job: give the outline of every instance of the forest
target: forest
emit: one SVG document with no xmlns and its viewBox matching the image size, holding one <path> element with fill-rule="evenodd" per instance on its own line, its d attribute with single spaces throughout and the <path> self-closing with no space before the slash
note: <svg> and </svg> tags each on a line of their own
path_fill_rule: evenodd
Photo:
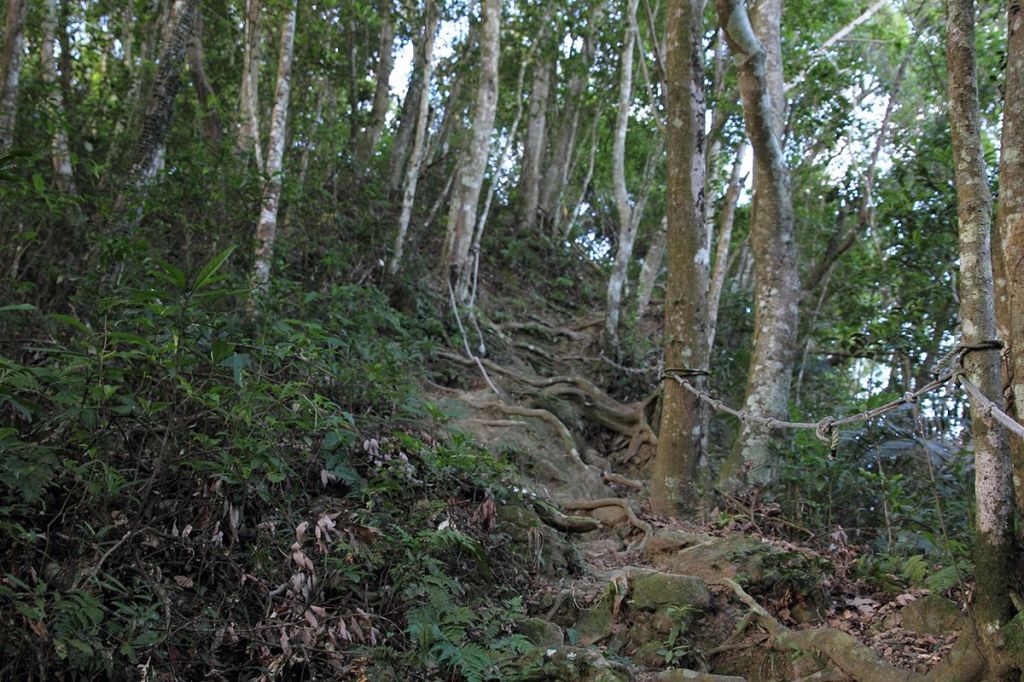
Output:
<svg viewBox="0 0 1024 682">
<path fill-rule="evenodd" d="M 425 680 L 970 682 L 1024 680 L 1024 14 L 1020 0 L 832 0 L 5 0 L 0 37 L 0 680 Z"/>
</svg>

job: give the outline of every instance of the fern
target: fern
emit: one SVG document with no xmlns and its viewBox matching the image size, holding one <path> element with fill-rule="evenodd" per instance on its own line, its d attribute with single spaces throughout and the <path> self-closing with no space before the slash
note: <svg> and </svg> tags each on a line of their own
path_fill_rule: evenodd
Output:
<svg viewBox="0 0 1024 682">
<path fill-rule="evenodd" d="M 460 646 L 456 646 L 448 642 L 437 644 L 433 652 L 439 662 L 457 671 L 469 682 L 481 682 L 485 680 L 494 678 L 494 663 L 489 652 L 481 646 L 475 643 L 470 643 Z"/>
</svg>

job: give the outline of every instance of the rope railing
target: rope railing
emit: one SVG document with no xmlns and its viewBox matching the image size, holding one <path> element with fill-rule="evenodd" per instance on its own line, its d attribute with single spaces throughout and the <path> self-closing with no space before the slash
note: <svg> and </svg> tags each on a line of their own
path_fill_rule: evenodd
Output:
<svg viewBox="0 0 1024 682">
<path fill-rule="evenodd" d="M 826 416 L 815 422 L 798 422 L 760 416 L 745 410 L 738 410 L 691 384 L 687 379 L 708 376 L 708 371 L 668 368 L 661 378 L 672 378 L 685 390 L 717 411 L 731 415 L 746 424 L 755 424 L 770 429 L 813 430 L 819 440 L 830 447 L 834 454 L 838 448 L 840 427 L 869 421 L 909 404 L 915 404 L 923 396 L 952 382 L 962 387 L 972 400 L 980 406 L 985 417 L 998 423 L 1024 439 L 1024 426 L 1005 412 L 964 375 L 963 360 L 969 352 L 1002 348 L 1002 342 L 992 340 L 974 344 L 959 344 L 937 363 L 938 370 L 933 380 L 914 391 L 905 392 L 902 396 L 877 407 L 844 417 Z M 945 369 L 954 358 L 958 362 L 954 369 Z"/>
</svg>

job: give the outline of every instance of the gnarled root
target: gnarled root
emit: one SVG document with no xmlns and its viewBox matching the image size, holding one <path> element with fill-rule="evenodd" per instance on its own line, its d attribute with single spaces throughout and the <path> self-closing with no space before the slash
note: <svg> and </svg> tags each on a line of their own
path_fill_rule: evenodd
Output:
<svg viewBox="0 0 1024 682">
<path fill-rule="evenodd" d="M 602 498 L 594 500 L 580 500 L 563 503 L 562 507 L 569 511 L 589 511 L 603 507 L 614 506 L 621 508 L 626 514 L 632 526 L 642 531 L 644 535 L 638 542 L 630 546 L 629 550 L 643 551 L 646 546 L 648 540 L 654 533 L 653 527 L 647 522 L 639 518 L 627 500 L 619 498 Z"/>
<path fill-rule="evenodd" d="M 557 530 L 568 533 L 583 533 L 597 530 L 600 526 L 600 521 L 593 518 L 567 515 L 538 499 L 534 498 L 532 502 L 533 507 L 541 521 Z"/>
</svg>

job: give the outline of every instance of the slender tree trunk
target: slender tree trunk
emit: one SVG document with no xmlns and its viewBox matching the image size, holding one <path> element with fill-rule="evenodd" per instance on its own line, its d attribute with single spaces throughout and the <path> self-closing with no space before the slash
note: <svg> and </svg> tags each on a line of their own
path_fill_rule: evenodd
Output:
<svg viewBox="0 0 1024 682">
<path fill-rule="evenodd" d="M 745 409 L 758 416 L 780 418 L 786 417 L 796 346 L 799 292 L 792 201 L 788 171 L 781 144 L 783 93 L 780 35 L 781 0 L 765 0 L 757 4 L 752 23 L 744 0 L 716 0 L 719 19 L 737 66 L 740 91 L 747 131 L 754 153 L 754 192 L 750 239 L 756 280 L 753 348 L 745 395 Z M 749 422 L 743 426 L 736 450 L 721 472 L 722 480 L 732 485 L 739 482 L 744 471 L 748 482 L 762 484 L 770 482 L 774 475 L 770 444 L 774 434 L 767 428 Z"/>
<path fill-rule="evenodd" d="M 201 15 L 197 15 L 188 53 L 189 65 L 194 86 L 200 106 L 203 112 L 203 133 L 208 144 L 213 150 L 218 148 L 223 136 L 222 126 L 219 112 L 215 104 L 216 96 L 205 71 L 205 61 L 202 37 L 202 22 Z"/>
<path fill-rule="evenodd" d="M 427 122 L 429 110 L 429 87 L 433 73 L 433 52 L 438 19 L 437 9 L 432 0 L 427 0 L 425 8 L 425 19 L 421 47 L 417 52 L 414 62 L 422 69 L 422 73 L 413 73 L 412 82 L 421 84 L 415 89 L 420 98 L 416 104 L 415 119 L 412 125 L 412 149 L 409 161 L 405 168 L 400 217 L 392 257 L 388 264 L 388 273 L 395 276 L 400 270 L 407 233 L 413 207 L 420 168 L 423 161 Z M 414 91 L 411 83 L 409 93 Z"/>
<path fill-rule="evenodd" d="M 563 237 L 567 239 L 571 237 L 576 225 L 580 211 L 585 201 L 593 175 L 597 150 L 599 117 L 595 116 L 592 125 L 589 137 L 590 143 L 587 169 L 580 190 L 578 199 L 572 207 L 569 214 L 566 228 L 564 232 Z"/>
<path fill-rule="evenodd" d="M 557 234 L 558 217 L 559 207 L 569 175 L 570 158 L 578 135 L 580 115 L 580 109 L 589 80 L 588 75 L 596 53 L 598 29 L 603 20 L 608 0 L 602 0 L 592 7 L 588 21 L 589 31 L 585 39 L 580 67 L 581 71 L 570 76 L 557 134 L 553 142 L 549 161 L 545 169 L 538 202 L 541 214 L 550 222 L 553 234 Z"/>
<path fill-rule="evenodd" d="M 52 163 L 59 188 L 66 192 L 74 192 L 73 167 L 68 142 L 63 94 L 60 84 L 54 50 L 56 30 L 58 19 L 57 0 L 46 0 L 46 13 L 43 26 L 43 40 L 40 52 L 43 72 L 43 78 L 47 88 L 47 95 L 50 106 L 57 116 L 51 145 Z"/>
<path fill-rule="evenodd" d="M 407 88 L 397 126 L 390 148 L 388 184 L 389 191 L 393 196 L 409 184 L 403 181 L 407 175 L 406 170 L 410 157 L 409 150 L 419 124 L 424 85 L 422 77 L 428 69 L 432 72 L 433 67 L 424 62 L 425 50 L 421 48 L 429 41 L 432 48 L 434 36 L 430 35 L 422 40 L 420 48 L 415 50 L 413 68 Z"/>
<path fill-rule="evenodd" d="M 149 184 L 163 163 L 164 147 L 172 119 L 175 99 L 180 83 L 180 72 L 191 34 L 197 10 L 198 0 L 175 0 L 168 17 L 168 24 L 165 29 L 155 77 L 148 94 L 139 134 L 132 153 L 128 184 L 136 190 Z"/>
<path fill-rule="evenodd" d="M 379 38 L 375 73 L 376 81 L 370 118 L 357 149 L 356 170 L 360 175 L 365 174 L 367 165 L 376 149 L 383 131 L 390 102 L 390 78 L 394 64 L 394 22 L 391 11 L 390 1 L 382 3 L 383 18 Z"/>
<path fill-rule="evenodd" d="M 949 77 L 949 117 L 952 136 L 960 239 L 960 299 L 963 340 L 966 345 L 980 344 L 995 338 L 996 331 L 990 242 L 991 220 L 991 196 L 988 188 L 980 136 L 979 105 L 976 75 L 974 0 L 947 0 L 947 57 Z M 974 555 L 977 588 L 974 613 L 978 620 L 977 629 L 990 646 L 1011 613 L 1009 593 L 1011 588 L 1013 541 L 1012 529 L 1013 509 L 1012 473 L 1005 431 L 986 416 L 984 407 L 972 398 L 970 413 L 975 456 L 976 533 Z M 964 358 L 965 375 L 996 405 L 1003 405 L 998 349 L 970 351 Z"/>
<path fill-rule="evenodd" d="M 25 0 L 8 0 L 7 5 L 4 40 L 0 57 L 0 131 L 0 152 L 7 150 L 13 142 L 21 68 L 25 46 L 25 30 L 26 4 Z"/>
<path fill-rule="evenodd" d="M 616 253 L 607 289 L 605 332 L 607 340 L 612 347 L 618 347 L 618 332 L 624 288 L 636 233 L 633 227 L 632 213 L 625 177 L 625 149 L 630 110 L 633 98 L 633 64 L 636 30 L 636 14 L 639 0 L 626 0 L 626 25 L 620 61 L 620 75 L 616 121 L 614 130 L 612 158 L 613 190 L 619 227 Z"/>
<path fill-rule="evenodd" d="M 547 114 L 550 92 L 552 66 L 547 60 L 545 51 L 551 14 L 551 5 L 547 4 L 541 20 L 542 27 L 533 52 L 537 56 L 529 98 L 529 111 L 520 176 L 519 191 L 521 224 L 524 229 L 531 230 L 536 226 L 539 201 L 539 194 L 543 171 L 542 167 L 547 140 Z"/>
<path fill-rule="evenodd" d="M 479 267 L 479 257 L 481 252 L 482 236 L 485 230 L 496 188 L 504 174 L 504 168 L 512 146 L 515 142 L 518 130 L 523 114 L 523 100 L 522 96 L 524 83 L 526 60 L 520 66 L 515 93 L 517 105 L 513 121 L 509 129 L 494 168 L 494 174 L 489 185 L 483 207 L 475 229 L 470 254 L 472 261 L 472 276 L 467 304 L 469 308 L 473 308 L 476 299 Z"/>
<path fill-rule="evenodd" d="M 458 71 L 452 75 L 448 91 L 448 95 L 438 133 L 430 138 L 428 151 L 426 155 L 426 163 L 431 166 L 446 155 L 449 151 L 451 135 L 458 125 L 461 125 L 464 109 L 462 102 L 462 95 L 465 83 L 463 71 Z"/>
<path fill-rule="evenodd" d="M 1006 376 L 1012 410 L 1019 420 L 1024 416 L 1024 259 L 1024 141 L 1024 8 L 1019 0 L 1009 0 L 1008 5 L 1008 40 L 999 178 L 997 233 L 1001 242 L 993 250 L 993 260 L 996 267 L 997 319 L 999 323 L 999 335 L 1008 345 Z M 1018 510 L 1024 510 L 1024 441 L 1011 435 L 1015 487 Z"/>
<path fill-rule="evenodd" d="M 242 77 L 239 100 L 239 121 L 237 137 L 238 152 L 241 158 L 248 159 L 251 154 L 256 160 L 257 168 L 263 169 L 263 162 L 259 130 L 259 107 L 258 86 L 259 80 L 261 0 L 246 0 L 245 36 Z"/>
<path fill-rule="evenodd" d="M 708 303 L 708 339 L 709 353 L 714 347 L 721 297 L 728 268 L 731 239 L 737 205 L 743 182 L 741 175 L 741 169 L 747 146 L 744 142 L 738 147 L 721 209 L 714 265 L 709 286 Z"/>
<path fill-rule="evenodd" d="M 354 18 L 350 18 L 348 27 L 347 38 L 348 64 L 349 68 L 348 79 L 348 97 L 350 108 L 348 120 L 349 128 L 348 149 L 354 152 L 357 144 L 360 118 L 359 103 L 358 74 L 359 68 L 356 35 L 359 26 Z"/>
<path fill-rule="evenodd" d="M 708 371 L 707 310 L 704 297 L 694 293 L 707 291 L 710 264 L 704 216 L 704 75 L 702 33 L 702 0 L 669 0 L 667 6 L 668 28 L 665 53 L 667 84 L 666 100 L 668 121 L 668 276 L 665 307 L 665 374 L 689 374 L 685 380 L 699 387 L 707 384 L 703 373 Z M 668 375 L 663 381 L 662 414 L 652 478 L 651 507 L 657 513 L 676 514 L 693 509 L 697 504 L 695 484 L 697 468 L 706 446 L 706 411 L 701 402 Z"/>
<path fill-rule="evenodd" d="M 530 95 L 530 113 L 524 149 L 520 188 L 522 223 L 525 229 L 532 230 L 536 225 L 538 215 L 539 193 L 542 177 L 542 164 L 546 143 L 546 125 L 547 109 L 550 91 L 551 65 L 542 62 L 537 67 Z"/>
<path fill-rule="evenodd" d="M 479 79 L 472 123 L 472 136 L 467 155 L 462 164 L 457 178 L 448 219 L 448 227 L 441 260 L 444 278 L 454 282 L 458 298 L 464 301 L 468 292 L 470 270 L 468 258 L 477 216 L 477 206 L 488 159 L 498 97 L 498 67 L 500 47 L 501 0 L 482 0 L 480 35 L 481 50 Z"/>
<path fill-rule="evenodd" d="M 650 303 L 654 287 L 665 256 L 667 235 L 667 219 L 663 219 L 659 228 L 653 239 L 644 257 L 638 282 L 636 312 L 638 320 L 643 317 Z"/>
<path fill-rule="evenodd" d="M 269 134 L 266 169 L 267 179 L 264 185 L 260 216 L 256 231 L 256 245 L 253 278 L 253 289 L 257 297 L 265 294 L 269 286 L 270 274 L 277 228 L 277 219 L 282 187 L 283 158 L 284 158 L 295 32 L 296 28 L 297 0 L 292 0 L 282 29 L 277 78 Z"/>
</svg>

